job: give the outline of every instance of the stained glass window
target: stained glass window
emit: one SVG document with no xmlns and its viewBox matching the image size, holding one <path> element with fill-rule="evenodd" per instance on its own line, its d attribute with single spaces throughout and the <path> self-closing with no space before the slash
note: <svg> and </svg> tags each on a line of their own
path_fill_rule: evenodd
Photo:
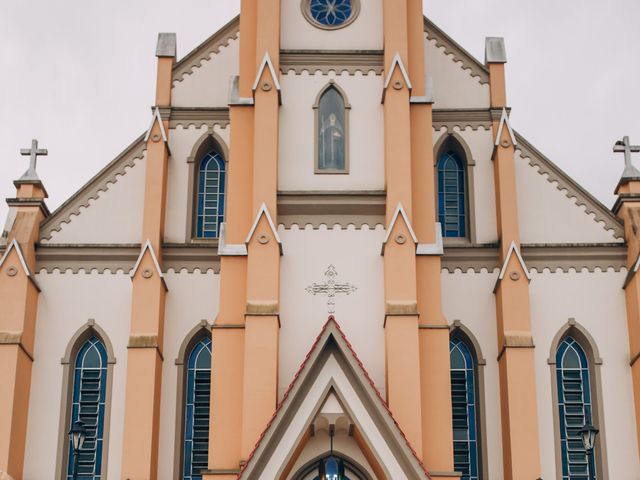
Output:
<svg viewBox="0 0 640 480">
<path fill-rule="evenodd" d="M 580 431 L 584 425 L 593 423 L 589 365 L 587 355 L 579 343 L 573 337 L 567 337 L 559 346 L 556 355 L 556 376 L 558 393 L 562 466 L 562 480 L 593 480 L 597 479 L 594 455 L 588 455 L 585 449 L 581 438 Z"/>
<path fill-rule="evenodd" d="M 78 453 L 78 463 L 77 480 L 102 480 L 102 464 L 107 373 L 107 355 L 105 347 L 101 340 L 94 336 L 89 339 L 83 344 L 75 358 L 72 401 L 69 428 L 78 420 L 82 421 L 87 431 L 86 438 L 82 448 Z M 67 479 L 72 480 L 75 456 L 70 440 L 68 446 L 68 456 Z"/>
<path fill-rule="evenodd" d="M 207 337 L 201 340 L 194 346 L 189 354 L 186 371 L 185 394 L 183 465 L 183 480 L 202 480 L 201 472 L 208 469 L 209 429 L 210 407 L 211 371 L 211 339 Z"/>
<path fill-rule="evenodd" d="M 318 110 L 318 127 L 317 138 L 318 152 L 317 167 L 319 171 L 332 172 L 341 172 L 346 170 L 346 115 L 345 100 L 335 87 L 329 87 L 322 95 L 319 101 Z"/>
<path fill-rule="evenodd" d="M 437 166 L 438 176 L 438 203 L 439 221 L 441 224 L 444 237 L 466 237 L 466 203 L 465 180 L 464 164 L 459 155 L 452 151 L 448 151 L 440 156 Z"/>
<path fill-rule="evenodd" d="M 479 480 L 479 463 L 478 432 L 478 413 L 476 383 L 476 364 L 469 345 L 463 339 L 455 337 L 450 340 L 451 384 L 451 390 L 453 421 L 454 459 L 455 470 L 462 473 L 461 480 Z"/>
<path fill-rule="evenodd" d="M 205 155 L 200 162 L 198 176 L 196 234 L 198 238 L 218 238 L 220 231 L 220 225 L 224 219 L 225 197 L 225 163 L 223 157 L 215 151 L 211 151 Z"/>
<path fill-rule="evenodd" d="M 353 9 L 352 0 L 310 0 L 309 7 L 311 16 L 315 21 L 321 25 L 329 27 L 337 27 L 342 25 L 350 19 L 353 13 Z"/>
</svg>

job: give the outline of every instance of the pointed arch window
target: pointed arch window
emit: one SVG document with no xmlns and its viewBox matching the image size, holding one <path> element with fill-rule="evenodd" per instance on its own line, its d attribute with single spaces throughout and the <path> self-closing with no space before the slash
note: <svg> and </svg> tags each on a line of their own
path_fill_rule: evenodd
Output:
<svg viewBox="0 0 640 480">
<path fill-rule="evenodd" d="M 462 472 L 461 480 L 478 480 L 481 476 L 479 448 L 479 416 L 478 399 L 477 363 L 473 354 L 473 347 L 462 336 L 454 335 L 450 341 L 451 385 L 454 449 L 454 465 L 456 471 Z"/>
<path fill-rule="evenodd" d="M 597 480 L 596 455 L 588 455 L 584 448 L 580 433 L 584 425 L 593 423 L 593 409 L 590 368 L 588 357 L 580 343 L 573 336 L 568 336 L 558 346 L 556 354 L 556 377 L 558 397 L 558 405 L 560 425 L 560 447 L 562 463 L 562 480 Z"/>
<path fill-rule="evenodd" d="M 463 237 L 467 236 L 467 203 L 466 192 L 465 163 L 458 152 L 451 150 L 446 150 L 439 156 L 437 164 L 438 198 L 438 207 L 439 221 L 441 224 L 444 237 Z"/>
<path fill-rule="evenodd" d="M 201 157 L 198 168 L 197 185 L 197 193 L 196 200 L 197 204 L 196 225 L 196 236 L 199 238 L 218 238 L 220 233 L 220 225 L 224 221 L 225 201 L 225 190 L 226 170 L 224 158 L 216 149 L 209 151 Z"/>
<path fill-rule="evenodd" d="M 211 378 L 211 366 L 212 342 L 208 336 L 196 342 L 188 354 L 186 369 L 184 404 L 184 422 L 183 429 L 184 433 L 182 457 L 183 461 L 183 480 L 198 480 L 202 478 L 201 472 L 207 470 L 208 464 L 209 436 Z"/>
<path fill-rule="evenodd" d="M 349 137 L 348 126 L 348 114 L 350 107 L 344 94 L 335 83 L 330 83 L 320 94 L 314 106 L 316 113 L 316 169 L 316 173 L 348 173 L 348 141 Z"/>
<path fill-rule="evenodd" d="M 85 480 L 99 480 L 103 478 L 103 459 L 107 378 L 107 352 L 104 344 L 97 336 L 93 336 L 84 342 L 76 355 L 74 364 L 72 397 L 70 421 L 68 427 L 79 420 L 84 422 L 87 432 L 87 436 L 82 448 L 78 454 L 78 478 Z M 74 464 L 74 450 L 69 443 L 68 450 L 67 472 L 66 479 L 72 480 Z"/>
</svg>

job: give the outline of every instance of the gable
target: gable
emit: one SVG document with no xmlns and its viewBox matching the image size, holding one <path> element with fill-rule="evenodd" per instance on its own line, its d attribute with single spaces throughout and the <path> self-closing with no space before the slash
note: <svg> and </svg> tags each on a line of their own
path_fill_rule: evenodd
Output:
<svg viewBox="0 0 640 480">
<path fill-rule="evenodd" d="M 528 244 L 620 243 L 624 242 L 622 226 L 613 213 L 574 181 L 557 166 L 533 147 L 522 136 L 515 134 L 519 145 L 516 149 L 516 179 L 518 191 L 518 210 L 521 232 L 521 243 Z"/>
<path fill-rule="evenodd" d="M 229 86 L 231 77 L 238 74 L 239 68 L 239 18 L 236 17 L 177 63 L 173 68 L 172 105 L 176 107 L 227 107 L 229 102 Z"/>
<path fill-rule="evenodd" d="M 123 152 L 62 205 L 41 225 L 40 240 L 42 244 L 139 244 L 142 224 L 146 151 L 142 135 Z"/>
</svg>

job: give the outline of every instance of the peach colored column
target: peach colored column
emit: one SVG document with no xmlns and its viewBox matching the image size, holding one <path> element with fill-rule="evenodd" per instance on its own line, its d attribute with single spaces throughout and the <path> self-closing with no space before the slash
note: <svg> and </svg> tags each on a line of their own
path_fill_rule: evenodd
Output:
<svg viewBox="0 0 640 480">
<path fill-rule="evenodd" d="M 422 459 L 435 480 L 442 474 L 449 478 L 454 470 L 449 347 L 449 326 L 442 312 L 441 291 L 441 255 L 419 255 L 416 260 L 417 280 L 417 302 L 420 315 L 420 347 L 423 451 Z M 424 22 L 422 12 L 422 0 L 408 0 L 409 75 L 413 86 L 411 108 L 411 157 L 413 209 L 413 224 L 419 244 L 436 244 L 436 199 L 433 143 L 432 104 L 431 92 L 427 91 L 426 78 Z"/>
<path fill-rule="evenodd" d="M 416 281 L 416 243 L 411 224 L 412 212 L 411 114 L 410 109 L 411 84 L 406 68 L 408 59 L 407 20 L 407 0 L 383 0 L 385 56 L 385 81 L 383 95 L 384 112 L 385 170 L 387 197 L 386 217 L 388 234 L 383 249 L 384 258 L 386 315 L 385 320 L 385 360 L 387 397 L 391 410 L 416 451 L 422 453 L 422 429 L 420 359 Z"/>
<path fill-rule="evenodd" d="M 164 230 L 166 188 L 169 153 L 168 138 L 168 120 L 161 119 L 159 107 L 170 107 L 172 67 L 175 61 L 175 35 L 161 33 L 158 43 L 158 73 L 156 99 L 157 104 L 154 110 L 153 122 L 147 135 L 146 165 L 142 238 L 143 247 L 136 266 L 132 272 L 132 310 L 128 351 L 122 468 L 121 479 L 144 479 L 155 480 L 158 475 L 158 446 L 163 338 L 166 285 L 162 276 L 162 245 Z"/>
<path fill-rule="evenodd" d="M 216 319 L 212 333 L 212 357 L 211 406 L 209 444 L 209 472 L 202 477 L 206 480 L 230 480 L 236 478 L 242 458 L 241 448 L 242 432 L 243 402 L 247 260 L 247 255 L 221 255 L 220 290 L 220 311 Z M 257 0 L 242 0 L 240 19 L 240 65 L 237 98 L 232 98 L 229 106 L 231 123 L 230 154 L 228 165 L 226 209 L 225 214 L 225 235 L 227 244 L 243 245 L 251 226 L 253 218 L 252 200 L 254 115 L 252 85 L 256 75 L 256 44 Z"/>
<path fill-rule="evenodd" d="M 615 192 L 619 197 L 614 211 L 624 223 L 624 231 L 628 249 L 627 265 L 629 273 L 625 287 L 625 296 L 629 337 L 630 361 L 633 382 L 636 425 L 636 430 L 638 437 L 638 444 L 640 449 L 640 364 L 638 360 L 640 356 L 640 283 L 637 272 L 640 255 L 640 204 L 640 181 L 634 178 L 622 178 Z"/>
<path fill-rule="evenodd" d="M 493 127 L 496 144 L 493 155 L 498 223 L 498 233 L 500 240 L 500 254 L 503 264 L 503 273 L 495 288 L 497 319 L 497 334 L 500 383 L 504 476 L 506 480 L 534 479 L 540 477 L 540 465 L 533 338 L 531 332 L 528 275 L 525 265 L 520 261 L 519 252 L 520 247 L 515 168 L 515 141 L 506 116 L 506 100 L 504 72 L 505 57 L 503 39 L 487 39 L 487 59 L 490 72 L 491 94 L 491 107 L 505 112 L 500 121 L 496 120 Z"/>
<path fill-rule="evenodd" d="M 34 358 L 34 344 L 39 290 L 32 273 L 36 270 L 35 244 L 38 240 L 40 223 L 48 213 L 44 200 L 47 195 L 40 181 L 33 180 L 22 180 L 14 182 L 17 188 L 17 198 L 8 200 L 9 206 L 17 215 L 9 233 L 4 261 L 0 265 L 0 383 L 2 387 L 0 398 L 0 473 L 5 472 L 16 480 L 22 480 L 26 438 L 32 365 Z"/>
<path fill-rule="evenodd" d="M 277 212 L 277 186 L 280 89 L 279 76 L 280 28 L 280 0 L 258 0 L 256 14 L 256 41 L 255 58 L 258 68 L 252 88 L 254 97 L 253 176 L 252 207 L 255 223 L 248 238 L 247 287 L 244 362 L 241 456 L 245 461 L 272 416 L 277 404 L 279 317 L 279 280 L 281 247 L 274 224 Z"/>
</svg>

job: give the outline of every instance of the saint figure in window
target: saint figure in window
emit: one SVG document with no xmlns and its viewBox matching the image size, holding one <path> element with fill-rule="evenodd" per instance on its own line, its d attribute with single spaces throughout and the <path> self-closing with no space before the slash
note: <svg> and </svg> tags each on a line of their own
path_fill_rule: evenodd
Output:
<svg viewBox="0 0 640 480">
<path fill-rule="evenodd" d="M 321 171 L 346 171 L 346 139 L 345 116 L 345 102 L 342 96 L 334 87 L 329 87 L 322 95 L 319 102 L 317 142 L 318 146 L 318 151 L 317 168 Z"/>
</svg>

